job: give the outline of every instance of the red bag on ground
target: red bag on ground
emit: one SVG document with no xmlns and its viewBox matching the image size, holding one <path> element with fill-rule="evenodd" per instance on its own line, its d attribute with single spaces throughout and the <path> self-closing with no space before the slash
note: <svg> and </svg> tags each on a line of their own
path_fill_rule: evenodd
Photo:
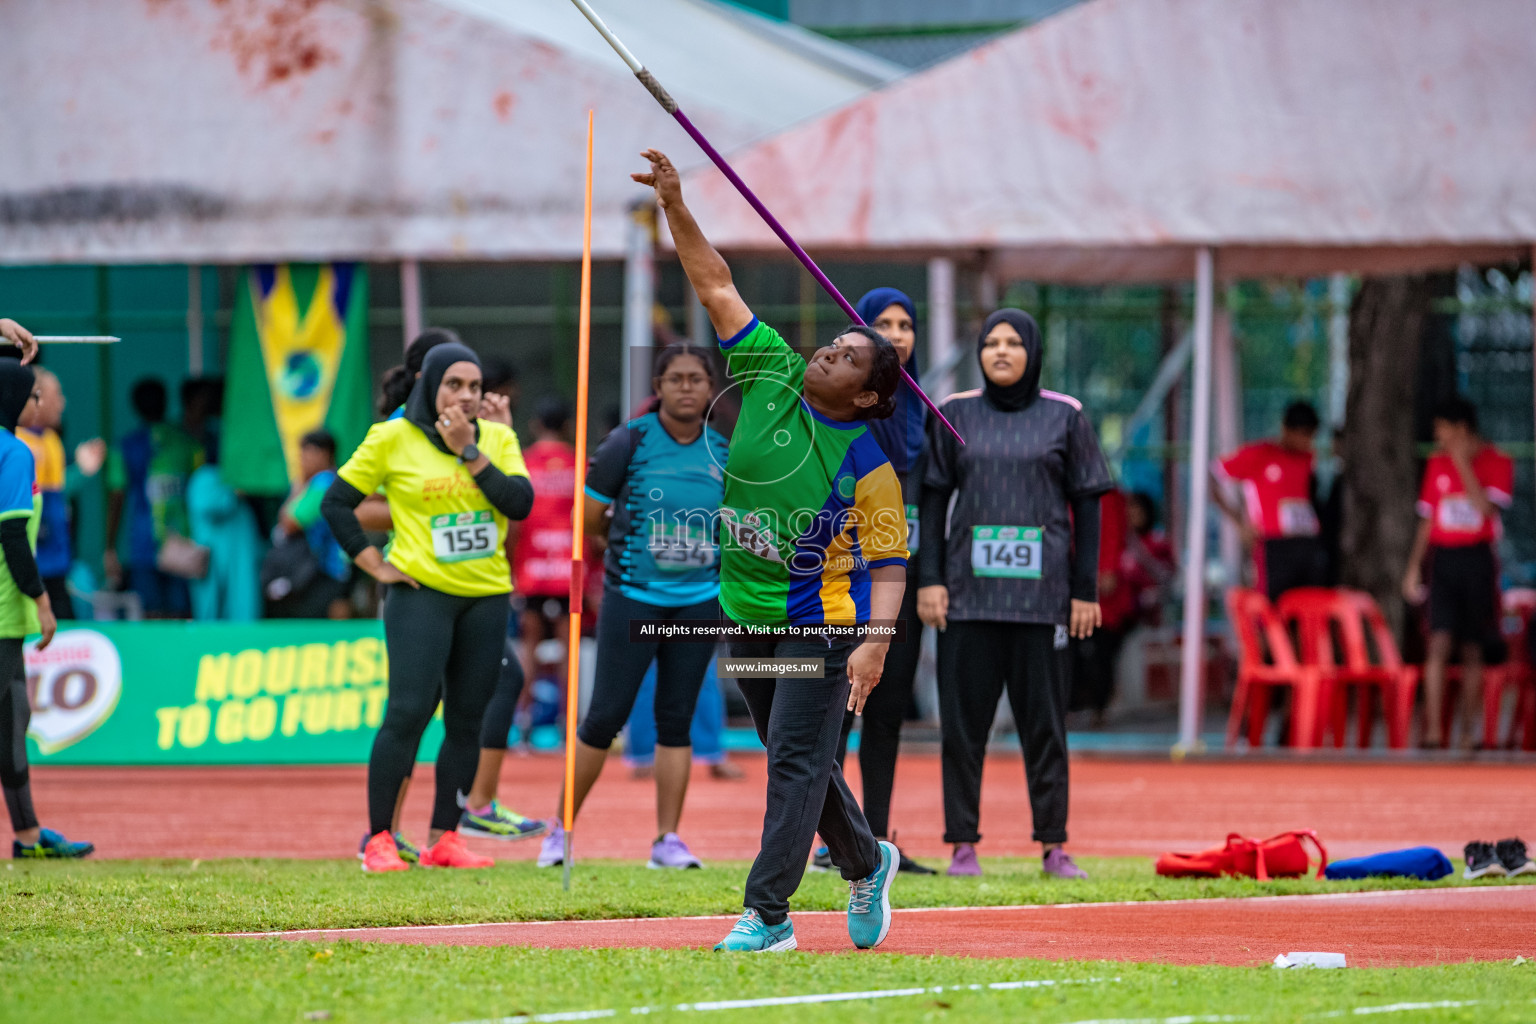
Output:
<svg viewBox="0 0 1536 1024">
<path fill-rule="evenodd" d="M 1156 874 L 1168 877 L 1252 877 L 1262 881 L 1277 877 L 1301 877 L 1309 871 L 1310 856 L 1302 840 L 1309 839 L 1316 848 L 1321 860 L 1314 877 L 1322 879 L 1328 862 L 1327 852 L 1314 830 L 1291 830 L 1260 841 L 1230 832 L 1224 845 L 1195 853 L 1167 853 L 1156 862 Z"/>
</svg>

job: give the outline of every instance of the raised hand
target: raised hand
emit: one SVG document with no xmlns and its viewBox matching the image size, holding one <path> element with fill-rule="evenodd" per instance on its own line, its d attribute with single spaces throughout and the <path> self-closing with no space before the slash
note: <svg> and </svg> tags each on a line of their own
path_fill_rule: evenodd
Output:
<svg viewBox="0 0 1536 1024">
<path fill-rule="evenodd" d="M 26 364 L 31 362 L 36 356 L 38 352 L 38 344 L 31 332 L 14 320 L 6 318 L 0 318 L 0 338 L 5 342 L 18 348 L 21 352 L 21 363 Z"/>
<path fill-rule="evenodd" d="M 682 193 L 679 174 L 667 156 L 657 149 L 647 149 L 640 154 L 651 163 L 651 172 L 631 174 L 632 180 L 655 189 L 658 205 L 665 210 L 670 203 L 682 204 Z"/>
<path fill-rule="evenodd" d="M 463 449 L 475 439 L 475 422 L 468 418 L 458 406 L 454 405 L 440 412 L 438 420 L 438 431 L 444 442 L 455 455 L 462 453 Z"/>
<path fill-rule="evenodd" d="M 509 398 L 498 393 L 491 392 L 483 395 L 478 415 L 480 419 L 500 423 L 511 428 L 512 422 Z"/>
</svg>

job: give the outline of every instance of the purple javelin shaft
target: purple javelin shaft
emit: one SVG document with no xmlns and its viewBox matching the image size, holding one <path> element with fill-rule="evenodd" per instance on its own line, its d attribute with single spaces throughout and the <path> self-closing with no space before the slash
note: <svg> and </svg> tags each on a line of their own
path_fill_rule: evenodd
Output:
<svg viewBox="0 0 1536 1024">
<path fill-rule="evenodd" d="M 735 187 L 769 227 L 797 258 L 854 323 L 863 325 L 864 321 L 853 307 L 810 256 L 788 232 L 681 109 L 674 102 L 668 110 L 681 126 Z M 957 430 L 907 372 L 905 367 L 901 367 L 902 377 L 911 390 L 919 396 L 928 408 L 953 435 L 962 446 L 966 443 Z"/>
</svg>

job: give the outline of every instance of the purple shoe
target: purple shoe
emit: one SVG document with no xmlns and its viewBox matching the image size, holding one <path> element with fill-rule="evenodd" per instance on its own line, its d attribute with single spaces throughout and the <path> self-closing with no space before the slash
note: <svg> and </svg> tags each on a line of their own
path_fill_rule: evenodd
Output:
<svg viewBox="0 0 1536 1024">
<path fill-rule="evenodd" d="M 1089 876 L 1084 870 L 1077 866 L 1071 856 L 1058 846 L 1045 854 L 1043 862 L 1043 870 L 1045 874 L 1063 879 L 1076 880 L 1086 880 Z"/>
<path fill-rule="evenodd" d="M 565 833 L 560 819 L 556 818 L 548 821 L 548 830 L 543 839 L 537 861 L 537 866 L 542 868 L 560 866 L 564 861 L 564 845 Z"/>
<path fill-rule="evenodd" d="M 647 867 L 653 869 L 702 869 L 702 863 L 693 855 L 684 841 L 675 833 L 667 833 L 653 844 L 651 855 Z"/>
<path fill-rule="evenodd" d="M 955 845 L 951 862 L 947 871 L 948 876 L 980 876 L 982 873 L 973 843 Z"/>
</svg>

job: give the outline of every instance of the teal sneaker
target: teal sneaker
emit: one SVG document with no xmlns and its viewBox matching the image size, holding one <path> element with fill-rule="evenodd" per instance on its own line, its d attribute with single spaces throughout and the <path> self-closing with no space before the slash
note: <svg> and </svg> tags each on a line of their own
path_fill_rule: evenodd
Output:
<svg viewBox="0 0 1536 1024">
<path fill-rule="evenodd" d="M 493 799 L 485 813 L 477 814 L 466 807 L 462 812 L 458 830 L 462 834 L 509 841 L 540 837 L 548 830 L 544 821 L 527 818 L 501 805 L 498 801 Z"/>
<path fill-rule="evenodd" d="M 881 856 L 880 867 L 868 877 L 850 882 L 850 893 L 847 918 L 849 936 L 857 948 L 868 949 L 876 947 L 886 938 L 891 922 L 891 910 L 889 902 L 889 890 L 900 864 L 900 854 L 896 847 L 888 841 L 879 841 L 878 845 Z"/>
<path fill-rule="evenodd" d="M 391 833 L 395 842 L 400 859 L 412 865 L 419 865 L 421 857 L 419 849 L 400 832 Z M 361 838 L 357 856 L 360 861 L 364 861 L 367 844 L 371 836 L 365 833 Z"/>
<path fill-rule="evenodd" d="M 37 842 L 33 844 L 24 844 L 13 839 L 13 859 L 76 859 L 85 857 L 94 852 L 94 845 L 88 842 L 67 840 L 62 834 L 50 829 L 42 828 Z"/>
<path fill-rule="evenodd" d="M 781 925 L 769 926 L 764 923 L 756 910 L 749 909 L 741 917 L 724 940 L 714 946 L 714 951 L 749 952 L 776 952 L 794 950 L 797 944 L 792 924 L 787 918 Z"/>
</svg>

